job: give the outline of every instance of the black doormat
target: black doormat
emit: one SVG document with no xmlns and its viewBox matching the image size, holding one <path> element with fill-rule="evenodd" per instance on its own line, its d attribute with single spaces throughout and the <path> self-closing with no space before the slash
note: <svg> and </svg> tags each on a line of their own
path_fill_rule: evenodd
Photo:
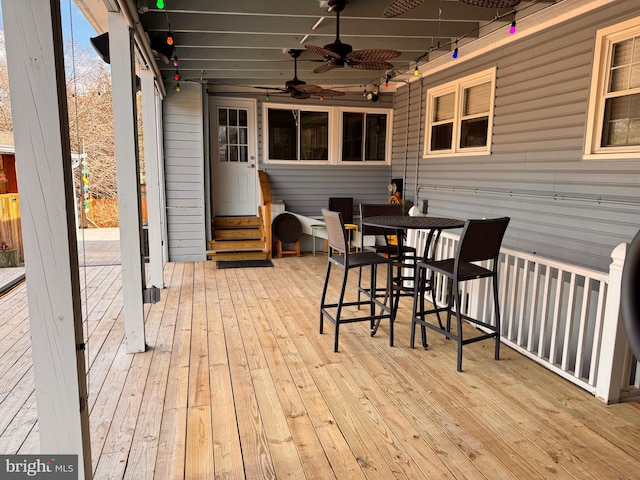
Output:
<svg viewBox="0 0 640 480">
<path fill-rule="evenodd" d="M 273 262 L 269 259 L 265 259 L 263 260 L 249 260 L 227 261 L 217 261 L 215 266 L 219 269 L 240 268 L 266 267 L 273 267 Z"/>
</svg>

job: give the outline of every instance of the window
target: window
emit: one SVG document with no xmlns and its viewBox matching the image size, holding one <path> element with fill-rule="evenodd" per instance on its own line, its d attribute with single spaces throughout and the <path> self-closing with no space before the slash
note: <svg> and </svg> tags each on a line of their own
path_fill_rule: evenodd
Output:
<svg viewBox="0 0 640 480">
<path fill-rule="evenodd" d="M 325 111 L 307 111 L 294 109 L 267 108 L 268 136 L 268 159 L 273 160 L 296 161 L 302 160 L 328 161 L 329 114 Z"/>
<path fill-rule="evenodd" d="M 388 109 L 370 109 L 366 110 L 351 108 L 329 107 L 324 108 L 311 106 L 302 108 L 288 104 L 263 104 L 263 111 L 265 139 L 265 161 L 279 163 L 292 162 L 315 163 L 323 162 L 331 164 L 365 162 L 390 163 L 391 151 L 391 121 L 392 111 Z"/>
<path fill-rule="evenodd" d="M 425 137 L 425 156 L 432 155 L 452 155 L 485 154 L 490 153 L 490 143 L 494 101 L 495 85 L 495 68 L 445 84 L 429 90 L 427 94 L 427 117 Z"/>
<path fill-rule="evenodd" d="M 372 161 L 385 162 L 387 155 L 387 113 L 373 113 L 349 111 L 342 112 L 342 162 L 355 162 Z"/>
<path fill-rule="evenodd" d="M 220 108 L 218 111 L 218 136 L 219 158 L 220 162 L 248 162 L 248 118 L 246 109 Z"/>
<path fill-rule="evenodd" d="M 585 151 L 585 157 L 606 158 L 637 158 L 637 154 L 640 150 L 640 17 L 609 28 L 599 31 L 596 38 L 596 52 L 592 77 L 588 124 Z"/>
</svg>

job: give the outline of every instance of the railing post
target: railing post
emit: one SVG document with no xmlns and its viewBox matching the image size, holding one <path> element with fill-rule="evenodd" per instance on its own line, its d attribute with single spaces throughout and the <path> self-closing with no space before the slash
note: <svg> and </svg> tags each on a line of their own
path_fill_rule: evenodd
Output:
<svg viewBox="0 0 640 480">
<path fill-rule="evenodd" d="M 620 314 L 620 296 L 622 272 L 628 246 L 626 242 L 615 247 L 611 255 L 613 261 L 610 266 L 605 310 L 602 328 L 602 339 L 600 347 L 595 397 L 608 404 L 617 403 L 620 399 L 620 394 L 623 387 L 623 378 L 625 370 L 625 361 L 627 346 L 626 338 Z"/>
</svg>

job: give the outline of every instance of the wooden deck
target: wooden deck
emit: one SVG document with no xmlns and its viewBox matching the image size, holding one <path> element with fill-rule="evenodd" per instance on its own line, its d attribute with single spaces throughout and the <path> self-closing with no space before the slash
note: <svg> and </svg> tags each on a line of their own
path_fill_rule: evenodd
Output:
<svg viewBox="0 0 640 480">
<path fill-rule="evenodd" d="M 500 361 L 493 361 L 490 342 L 465 346 L 464 373 L 455 373 L 455 344 L 432 335 L 430 351 L 408 349 L 410 302 L 403 298 L 396 327 L 396 347 L 389 347 L 387 324 L 372 339 L 365 324 L 348 324 L 341 329 L 339 354 L 333 352 L 333 328 L 329 323 L 323 336 L 318 333 L 318 302 L 326 265 L 326 256 L 273 259 L 274 268 L 215 269 L 215 262 L 167 264 L 165 272 L 166 286 L 160 302 L 146 308 L 147 353 L 125 354 L 120 270 L 102 243 L 102 265 L 95 258 L 82 267 L 84 312 L 89 336 L 87 350 L 93 463 L 97 479 L 317 478 L 356 479 L 635 479 L 640 463 L 640 403 L 607 405 L 506 347 Z M 25 286 L 21 284 L 0 300 L 0 453 L 39 453 Z"/>
</svg>

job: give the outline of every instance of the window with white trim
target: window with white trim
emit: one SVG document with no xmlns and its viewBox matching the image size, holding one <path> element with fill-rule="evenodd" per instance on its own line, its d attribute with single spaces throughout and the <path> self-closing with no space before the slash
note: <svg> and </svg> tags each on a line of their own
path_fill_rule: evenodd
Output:
<svg viewBox="0 0 640 480">
<path fill-rule="evenodd" d="M 388 155 L 387 147 L 389 143 L 388 136 L 388 125 L 389 115 L 385 113 L 379 113 L 360 111 L 342 111 L 342 147 L 341 162 L 386 162 Z"/>
<path fill-rule="evenodd" d="M 340 164 L 390 163 L 391 154 L 392 110 L 383 108 L 373 109 L 304 106 L 264 103 L 263 107 L 264 131 L 264 158 L 266 163 L 283 163 L 296 162 L 316 165 L 322 162 L 335 165 Z"/>
<path fill-rule="evenodd" d="M 268 137 L 268 156 L 269 160 L 293 161 L 328 161 L 329 157 L 328 147 L 329 143 L 329 111 L 306 110 L 295 108 L 267 108 Z"/>
<path fill-rule="evenodd" d="M 640 150 L 640 17 L 599 31 L 596 37 L 596 46 L 592 79 L 587 132 L 585 150 L 585 157 L 606 158 L 636 158 Z"/>
<path fill-rule="evenodd" d="M 427 90 L 427 116 L 425 137 L 424 156 L 449 155 L 489 154 L 494 104 L 496 70 L 494 68 Z"/>
</svg>

